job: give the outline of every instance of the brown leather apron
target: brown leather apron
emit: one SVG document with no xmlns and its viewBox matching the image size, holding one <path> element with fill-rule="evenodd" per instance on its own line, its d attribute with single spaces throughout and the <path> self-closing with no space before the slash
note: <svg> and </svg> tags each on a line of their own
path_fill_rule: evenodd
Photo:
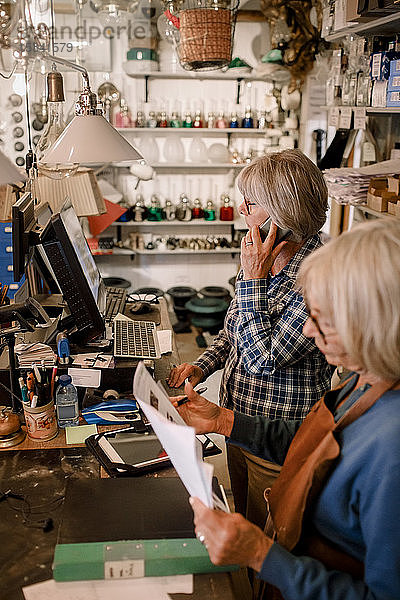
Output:
<svg viewBox="0 0 400 600">
<path fill-rule="evenodd" d="M 280 474 L 272 489 L 266 490 L 265 495 L 269 511 L 265 532 L 282 546 L 297 555 L 306 555 L 317 559 L 328 568 L 346 572 L 359 579 L 363 577 L 363 564 L 340 549 L 317 533 L 307 521 L 314 501 L 319 494 L 340 453 L 340 448 L 335 435 L 353 422 L 363 414 L 387 391 L 397 384 L 392 382 L 373 385 L 362 395 L 336 423 L 332 414 L 325 402 L 331 392 L 327 392 L 324 396 L 310 411 L 292 441 Z M 280 592 L 272 586 L 265 584 L 257 591 L 256 597 L 276 600 L 283 598 Z M 336 391 L 348 384 L 350 380 L 346 380 L 343 384 L 337 387 Z"/>
</svg>

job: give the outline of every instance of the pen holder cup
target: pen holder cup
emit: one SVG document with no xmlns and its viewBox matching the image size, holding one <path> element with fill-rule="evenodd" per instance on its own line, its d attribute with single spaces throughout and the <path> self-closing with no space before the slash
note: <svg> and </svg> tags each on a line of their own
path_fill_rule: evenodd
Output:
<svg viewBox="0 0 400 600">
<path fill-rule="evenodd" d="M 55 437 L 58 432 L 58 426 L 56 416 L 54 401 L 52 399 L 50 402 L 43 406 L 36 407 L 34 408 L 24 403 L 23 407 L 27 431 L 28 437 L 34 440 L 41 441 L 47 441 Z"/>
</svg>

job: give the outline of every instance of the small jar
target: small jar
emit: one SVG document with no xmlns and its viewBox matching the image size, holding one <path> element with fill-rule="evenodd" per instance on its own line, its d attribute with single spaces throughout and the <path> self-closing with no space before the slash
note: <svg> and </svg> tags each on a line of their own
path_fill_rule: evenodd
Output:
<svg viewBox="0 0 400 600">
<path fill-rule="evenodd" d="M 231 115 L 231 118 L 229 124 L 229 128 L 238 128 L 239 126 L 237 115 L 234 111 Z"/>
<path fill-rule="evenodd" d="M 157 120 L 156 115 L 154 111 L 150 111 L 149 114 L 149 116 L 147 120 L 147 127 L 150 128 L 156 128 L 157 126 Z"/>
<path fill-rule="evenodd" d="M 216 219 L 216 212 L 215 207 L 213 202 L 210 198 L 206 203 L 206 207 L 204 210 L 204 219 L 207 221 L 215 221 Z"/>
<path fill-rule="evenodd" d="M 203 209 L 201 205 L 201 200 L 197 197 L 194 201 L 192 211 L 192 219 L 199 219 L 204 217 L 204 213 Z"/>
<path fill-rule="evenodd" d="M 192 119 L 190 112 L 186 112 L 185 115 L 182 125 L 182 127 L 187 128 L 191 128 L 193 124 Z"/>
<path fill-rule="evenodd" d="M 165 111 L 161 111 L 157 126 L 160 128 L 167 128 L 168 126 L 168 124 L 167 115 Z"/>
<path fill-rule="evenodd" d="M 216 120 L 215 124 L 215 128 L 222 129 L 228 128 L 227 127 L 228 125 L 226 119 L 225 119 L 223 111 L 220 111 Z"/>
<path fill-rule="evenodd" d="M 203 126 L 203 122 L 201 116 L 201 111 L 199 110 L 198 109 L 195 113 L 195 117 L 193 123 L 193 128 L 202 128 Z"/>
<path fill-rule="evenodd" d="M 142 128 L 146 127 L 146 122 L 144 113 L 142 111 L 138 111 L 136 120 L 135 125 L 138 128 Z"/>
<path fill-rule="evenodd" d="M 133 215 L 133 220 L 136 222 L 141 222 L 145 220 L 146 216 L 146 210 L 143 197 L 141 194 L 137 194 L 136 201 L 132 211 Z"/>
<path fill-rule="evenodd" d="M 214 128 L 215 126 L 215 116 L 214 112 L 209 112 L 208 114 L 206 127 L 209 128 Z"/>
<path fill-rule="evenodd" d="M 157 194 L 153 194 L 151 198 L 151 202 L 150 206 L 148 210 L 147 220 L 152 221 L 162 221 L 163 219 L 162 210 L 160 200 Z"/>
<path fill-rule="evenodd" d="M 178 113 L 174 111 L 171 116 L 170 125 L 170 127 L 175 128 L 180 128 L 182 125 L 181 119 L 179 118 Z"/>
<path fill-rule="evenodd" d="M 253 128 L 254 124 L 250 106 L 247 106 L 246 108 L 245 115 L 242 121 L 242 127 L 245 128 Z"/>
<path fill-rule="evenodd" d="M 192 213 L 189 198 L 185 194 L 181 194 L 179 203 L 176 208 L 176 218 L 181 221 L 190 221 L 192 218 Z"/>
<path fill-rule="evenodd" d="M 222 204 L 220 208 L 220 220 L 223 221 L 233 221 L 234 217 L 234 211 L 232 202 L 228 195 L 223 194 L 221 197 Z"/>
<path fill-rule="evenodd" d="M 165 203 L 164 212 L 164 217 L 167 221 L 171 221 L 175 220 L 176 216 L 176 209 L 174 205 L 171 201 L 171 200 L 167 199 Z"/>
</svg>

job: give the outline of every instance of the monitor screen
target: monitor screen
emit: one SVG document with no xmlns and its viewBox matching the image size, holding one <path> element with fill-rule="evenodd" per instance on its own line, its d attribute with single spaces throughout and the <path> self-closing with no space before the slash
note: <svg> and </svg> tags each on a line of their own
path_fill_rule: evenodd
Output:
<svg viewBox="0 0 400 600">
<path fill-rule="evenodd" d="M 77 340 L 85 342 L 104 333 L 104 321 L 102 315 L 105 309 L 106 299 L 105 288 L 78 219 L 69 200 L 64 205 L 60 213 L 54 214 L 41 236 L 42 257 L 45 264 L 44 253 L 48 263 L 48 269 L 54 277 L 68 306 L 76 330 L 74 336 Z"/>
<path fill-rule="evenodd" d="M 97 304 L 101 278 L 93 257 L 83 232 L 77 216 L 72 205 L 69 203 L 64 205 L 60 213 L 60 217 L 84 272 L 88 284 L 94 299 Z"/>
</svg>

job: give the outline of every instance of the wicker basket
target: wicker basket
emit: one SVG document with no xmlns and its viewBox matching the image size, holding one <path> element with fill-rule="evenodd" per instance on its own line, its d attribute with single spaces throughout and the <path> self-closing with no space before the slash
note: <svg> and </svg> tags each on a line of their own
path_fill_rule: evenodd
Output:
<svg viewBox="0 0 400 600">
<path fill-rule="evenodd" d="M 190 8 L 179 11 L 180 23 L 180 41 L 178 47 L 179 58 L 182 66 L 188 70 L 205 70 L 221 68 L 229 64 L 231 59 L 233 35 L 236 17 L 236 11 L 228 8 Z"/>
</svg>

